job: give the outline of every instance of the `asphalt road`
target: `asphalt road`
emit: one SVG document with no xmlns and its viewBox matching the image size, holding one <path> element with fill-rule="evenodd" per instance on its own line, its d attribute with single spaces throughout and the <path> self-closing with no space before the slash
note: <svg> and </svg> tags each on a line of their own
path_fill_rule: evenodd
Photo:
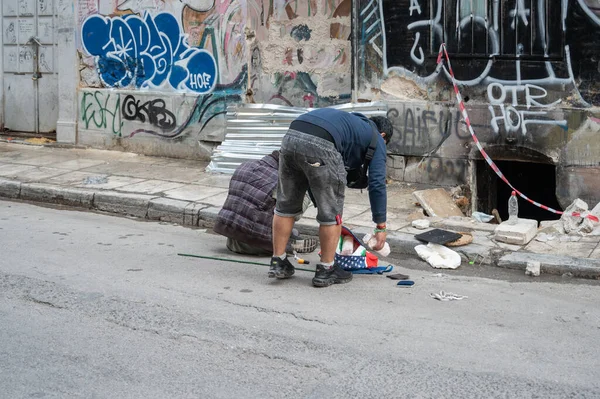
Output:
<svg viewBox="0 0 600 399">
<path fill-rule="evenodd" d="M 495 271 L 480 269 L 472 276 L 468 271 L 440 273 L 413 259 L 399 260 L 395 271 L 409 273 L 416 284 L 413 288 L 400 288 L 384 276 L 357 276 L 350 284 L 320 289 L 311 287 L 312 273 L 299 271 L 291 281 L 273 281 L 266 278 L 267 267 L 180 257 L 178 252 L 228 257 L 222 237 L 178 226 L 0 201 L 0 398 L 350 398 L 531 398 L 600 397 L 600 287 L 595 283 L 580 284 L 570 280 L 534 280 L 521 275 L 499 276 Z M 469 296 L 462 301 L 438 302 L 429 295 L 442 290 Z"/>
</svg>

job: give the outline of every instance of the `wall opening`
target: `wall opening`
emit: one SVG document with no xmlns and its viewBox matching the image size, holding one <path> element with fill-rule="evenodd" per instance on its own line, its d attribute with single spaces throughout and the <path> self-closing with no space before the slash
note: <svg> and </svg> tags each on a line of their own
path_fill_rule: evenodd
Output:
<svg viewBox="0 0 600 399">
<path fill-rule="evenodd" d="M 556 167 L 551 164 L 510 160 L 512 161 L 494 161 L 499 168 L 511 183 L 515 187 L 530 198 L 542 204 L 558 210 L 562 210 L 556 197 Z M 503 221 L 508 218 L 508 202 L 512 189 L 498 177 L 485 161 L 479 160 L 475 161 L 476 184 L 477 191 L 476 206 L 477 210 L 490 214 L 493 209 L 497 209 Z M 538 220 L 557 220 L 560 216 L 535 206 L 519 197 L 519 217 Z"/>
</svg>

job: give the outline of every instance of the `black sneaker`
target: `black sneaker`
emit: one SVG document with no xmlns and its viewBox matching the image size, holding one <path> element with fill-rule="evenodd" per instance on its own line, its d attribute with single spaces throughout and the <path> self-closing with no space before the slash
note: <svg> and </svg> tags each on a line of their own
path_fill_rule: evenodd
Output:
<svg viewBox="0 0 600 399">
<path fill-rule="evenodd" d="M 290 263 L 288 259 L 282 260 L 278 257 L 272 257 L 270 267 L 268 274 L 269 279 L 270 278 L 285 279 L 291 277 L 295 272 L 294 266 Z"/>
<path fill-rule="evenodd" d="M 342 268 L 335 264 L 331 269 L 327 269 L 323 266 L 317 263 L 315 275 L 312 282 L 315 287 L 325 287 L 329 286 L 333 284 L 342 284 L 350 282 L 352 279 L 352 272 L 343 270 Z"/>
</svg>

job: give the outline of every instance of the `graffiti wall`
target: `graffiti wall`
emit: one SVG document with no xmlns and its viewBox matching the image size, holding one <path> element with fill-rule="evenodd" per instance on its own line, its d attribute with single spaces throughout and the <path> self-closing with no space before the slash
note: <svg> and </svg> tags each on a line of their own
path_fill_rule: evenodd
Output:
<svg viewBox="0 0 600 399">
<path fill-rule="evenodd" d="M 578 156 L 571 152 L 580 147 L 569 144 L 597 115 L 600 104 L 600 19 L 600 0 L 358 0 L 358 94 L 360 99 L 384 99 L 390 106 L 389 113 L 397 132 L 390 148 L 394 154 L 415 158 L 426 175 L 428 163 L 441 164 L 436 158 L 446 159 L 456 164 L 456 160 L 478 159 L 478 154 L 457 109 L 447 63 L 438 63 L 440 46 L 445 43 L 460 90 L 476 133 L 487 148 L 496 148 L 495 155 L 502 159 L 519 159 L 532 162 L 528 154 L 537 153 L 561 168 Z M 599 166 L 600 162 L 600 146 L 595 140 L 586 144 Z M 468 176 L 461 172 L 451 183 L 468 183 Z M 600 188 L 600 178 L 593 189 Z M 447 169 L 451 172 L 458 169 L 454 166 Z"/>
<path fill-rule="evenodd" d="M 79 103 L 79 142 L 105 147 L 118 146 L 142 153 L 208 158 L 213 147 L 223 140 L 226 110 L 229 105 L 247 101 L 302 106 L 322 106 L 347 101 L 350 96 L 350 21 L 351 1 L 341 0 L 78 0 L 80 80 Z"/>
</svg>

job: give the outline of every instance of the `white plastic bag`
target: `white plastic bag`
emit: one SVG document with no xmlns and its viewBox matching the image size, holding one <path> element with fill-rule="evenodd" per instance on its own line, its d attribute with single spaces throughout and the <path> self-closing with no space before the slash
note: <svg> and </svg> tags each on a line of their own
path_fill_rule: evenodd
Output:
<svg viewBox="0 0 600 399">
<path fill-rule="evenodd" d="M 374 252 L 383 257 L 387 257 L 391 252 L 390 245 L 386 242 L 383 247 L 383 248 L 377 251 L 373 250 L 373 246 L 377 244 L 377 242 L 374 236 L 370 234 L 366 234 L 363 239 L 363 242 L 366 243 L 370 250 Z"/>
<path fill-rule="evenodd" d="M 444 246 L 433 243 L 429 243 L 426 245 L 419 245 L 415 247 L 415 249 L 420 258 L 429 263 L 432 267 L 442 269 L 457 269 L 461 264 L 461 258 L 458 253 Z"/>
</svg>

